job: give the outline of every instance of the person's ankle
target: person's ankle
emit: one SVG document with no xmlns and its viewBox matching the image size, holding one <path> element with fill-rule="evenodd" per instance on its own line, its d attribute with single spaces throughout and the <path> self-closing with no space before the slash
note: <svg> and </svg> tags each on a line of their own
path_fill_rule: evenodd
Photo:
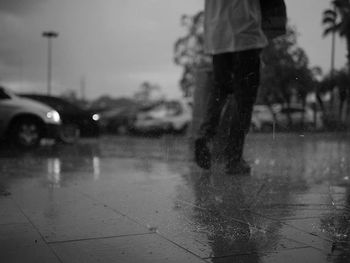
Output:
<svg viewBox="0 0 350 263">
<path fill-rule="evenodd" d="M 198 137 L 195 141 L 195 160 L 198 166 L 202 168 L 207 170 L 210 169 L 211 165 L 211 154 L 208 145 L 209 141 L 207 138 L 203 137 Z"/>
</svg>

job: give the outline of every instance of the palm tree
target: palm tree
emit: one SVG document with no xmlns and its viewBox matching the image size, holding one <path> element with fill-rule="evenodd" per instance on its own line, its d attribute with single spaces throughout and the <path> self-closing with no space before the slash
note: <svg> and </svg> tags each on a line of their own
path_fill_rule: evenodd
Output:
<svg viewBox="0 0 350 263">
<path fill-rule="evenodd" d="M 341 37 L 345 37 L 346 41 L 347 49 L 347 56 L 349 75 L 350 71 L 350 0 L 335 0 L 331 3 L 333 3 L 334 9 L 328 9 L 324 11 L 323 16 L 323 24 L 326 26 L 324 31 L 324 35 L 333 34 L 338 33 Z M 344 95 L 348 93 L 340 93 L 340 101 L 339 113 L 338 115 L 341 120 L 341 112 L 346 100 L 348 99 L 346 95 Z M 333 82 L 333 75 L 334 45 L 333 41 L 332 60 L 332 67 L 331 72 L 332 80 Z"/>
<path fill-rule="evenodd" d="M 348 63 L 350 62 L 350 0 L 333 0 L 334 9 L 328 9 L 324 11 L 323 16 L 323 23 L 326 27 L 324 31 L 324 35 L 327 35 L 331 33 L 339 33 L 340 37 L 345 37 L 347 43 L 347 47 L 348 55 L 347 53 Z"/>
</svg>

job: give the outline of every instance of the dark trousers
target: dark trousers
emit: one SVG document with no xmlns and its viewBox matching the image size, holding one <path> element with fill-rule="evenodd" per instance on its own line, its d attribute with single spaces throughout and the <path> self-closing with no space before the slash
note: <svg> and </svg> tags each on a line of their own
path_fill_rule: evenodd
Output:
<svg viewBox="0 0 350 263">
<path fill-rule="evenodd" d="M 256 100 L 257 93 L 260 80 L 260 49 L 256 49 L 238 52 L 218 54 L 213 56 L 213 65 L 214 81 L 208 96 L 208 102 L 205 116 L 199 131 L 199 137 L 211 139 L 215 136 L 220 120 L 222 110 L 226 103 L 228 95 L 233 94 L 235 99 L 236 105 L 231 124 L 226 148 L 225 152 L 230 161 L 234 161 L 238 160 L 242 157 L 245 137 L 249 130 L 250 126 L 253 106 Z"/>
</svg>

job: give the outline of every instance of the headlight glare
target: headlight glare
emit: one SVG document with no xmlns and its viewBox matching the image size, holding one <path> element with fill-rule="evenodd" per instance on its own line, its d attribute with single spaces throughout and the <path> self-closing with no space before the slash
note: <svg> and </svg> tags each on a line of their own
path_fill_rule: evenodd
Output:
<svg viewBox="0 0 350 263">
<path fill-rule="evenodd" d="M 93 113 L 92 118 L 94 121 L 99 121 L 100 119 L 100 115 L 98 114 L 94 114 Z"/>
<path fill-rule="evenodd" d="M 60 120 L 60 116 L 58 112 L 54 110 L 47 112 L 46 117 L 50 120 L 56 123 L 59 123 L 61 119 Z"/>
</svg>

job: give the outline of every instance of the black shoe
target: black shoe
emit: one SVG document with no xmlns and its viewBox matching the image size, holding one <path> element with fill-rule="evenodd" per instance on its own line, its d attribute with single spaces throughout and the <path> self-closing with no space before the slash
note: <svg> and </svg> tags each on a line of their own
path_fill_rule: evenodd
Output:
<svg viewBox="0 0 350 263">
<path fill-rule="evenodd" d="M 207 145 L 207 139 L 203 138 L 200 138 L 195 140 L 195 161 L 199 167 L 200 167 L 207 170 L 210 169 L 211 163 L 211 156 L 210 151 Z"/>
<path fill-rule="evenodd" d="M 251 170 L 251 168 L 247 162 L 245 160 L 241 159 L 241 160 L 233 162 L 232 161 L 227 164 L 225 171 L 226 173 L 232 175 L 237 175 L 250 174 Z"/>
</svg>

